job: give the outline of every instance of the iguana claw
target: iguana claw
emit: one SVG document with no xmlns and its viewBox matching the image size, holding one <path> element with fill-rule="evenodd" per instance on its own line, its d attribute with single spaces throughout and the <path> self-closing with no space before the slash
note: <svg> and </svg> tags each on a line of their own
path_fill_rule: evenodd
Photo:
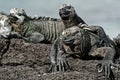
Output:
<svg viewBox="0 0 120 80">
<path fill-rule="evenodd" d="M 58 58 L 57 61 L 57 63 L 52 63 L 50 66 L 49 71 L 52 72 L 57 72 L 58 71 L 63 72 L 69 69 L 70 69 L 69 65 L 66 59 L 66 58 L 61 57 L 63 58 Z"/>
<path fill-rule="evenodd" d="M 114 80 L 114 76 L 111 68 L 112 66 L 116 68 L 118 68 L 118 65 L 112 62 L 114 61 L 111 60 L 103 60 L 102 62 L 97 65 L 98 71 L 99 72 L 104 72 L 105 74 L 105 78 L 107 79 Z"/>
</svg>

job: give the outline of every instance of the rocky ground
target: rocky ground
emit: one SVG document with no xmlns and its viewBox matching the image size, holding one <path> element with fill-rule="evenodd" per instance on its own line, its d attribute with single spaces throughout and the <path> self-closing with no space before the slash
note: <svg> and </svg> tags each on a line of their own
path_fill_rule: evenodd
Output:
<svg viewBox="0 0 120 80">
<path fill-rule="evenodd" d="M 78 58 L 75 59 L 71 58 L 68 59 L 69 63 L 71 67 L 71 70 L 63 73 L 47 73 L 47 71 L 49 67 L 50 63 L 50 59 L 49 56 L 51 44 L 39 44 L 27 43 L 22 40 L 14 39 L 12 39 L 10 43 L 9 50 L 8 48 L 7 52 L 0 56 L 3 58 L 1 58 L 0 75 L 0 80 L 104 80 L 104 74 L 102 73 L 98 73 L 96 69 L 96 64 L 100 61 L 96 60 L 82 60 Z M 120 72 L 116 70 L 114 70 L 115 75 L 118 80 L 120 79 Z"/>
</svg>

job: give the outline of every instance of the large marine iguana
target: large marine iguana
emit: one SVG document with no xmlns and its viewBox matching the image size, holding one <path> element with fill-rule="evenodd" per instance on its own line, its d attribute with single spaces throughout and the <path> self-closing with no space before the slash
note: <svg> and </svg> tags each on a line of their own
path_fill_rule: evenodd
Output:
<svg viewBox="0 0 120 80">
<path fill-rule="evenodd" d="M 54 72 L 59 71 L 65 71 L 69 69 L 69 65 L 67 59 L 67 57 L 78 55 L 81 59 L 91 59 L 95 58 L 97 59 L 98 57 L 103 59 L 103 61 L 98 64 L 98 69 L 99 67 L 98 71 L 100 72 L 103 71 L 105 72 L 105 76 L 107 79 L 111 79 L 113 80 L 114 78 L 113 71 L 112 73 L 111 66 L 117 67 L 119 65 L 114 64 L 114 61 L 116 53 L 115 47 L 113 42 L 109 39 L 107 40 L 109 40 L 106 44 L 112 44 L 109 46 L 105 46 L 105 44 L 106 43 L 101 43 L 101 38 L 97 35 L 85 29 L 82 29 L 77 26 L 75 26 L 70 28 L 69 28 L 63 31 L 61 36 L 53 43 L 51 50 L 50 59 L 51 57 L 51 64 L 50 71 Z M 66 52 L 64 45 L 68 46 L 71 50 L 71 52 Z"/>
</svg>

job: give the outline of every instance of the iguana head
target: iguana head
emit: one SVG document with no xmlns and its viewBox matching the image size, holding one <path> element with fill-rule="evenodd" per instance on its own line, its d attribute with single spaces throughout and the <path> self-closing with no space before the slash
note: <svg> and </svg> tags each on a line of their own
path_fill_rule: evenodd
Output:
<svg viewBox="0 0 120 80">
<path fill-rule="evenodd" d="M 67 29 L 65 29 L 62 33 L 62 34 L 60 38 L 65 44 L 69 45 L 76 44 L 76 40 L 77 41 L 78 39 L 79 41 L 82 36 L 80 32 L 81 30 L 79 27 L 75 26 L 72 27 Z"/>
<path fill-rule="evenodd" d="M 2 36 L 6 38 L 8 38 L 11 32 L 12 28 L 10 24 L 10 20 L 7 14 L 0 13 L 0 36 Z"/>
<path fill-rule="evenodd" d="M 62 41 L 65 45 L 70 46 L 74 49 L 75 52 L 79 52 L 81 56 L 84 56 L 90 48 L 91 46 L 90 40 L 90 36 L 87 30 L 82 29 L 77 26 L 73 26 L 73 27 L 66 29 L 63 31 L 61 37 L 60 35 L 60 40 L 62 40 Z"/>
<path fill-rule="evenodd" d="M 73 27 L 71 26 L 76 26 L 80 24 L 82 25 L 83 24 L 87 24 L 81 19 L 83 18 L 79 17 L 75 11 L 74 7 L 70 5 L 64 4 L 60 7 L 62 8 L 59 8 L 59 14 L 66 28 Z"/>
<path fill-rule="evenodd" d="M 60 7 L 59 12 L 59 14 L 62 20 L 68 20 L 74 16 L 75 14 L 76 16 L 76 13 L 74 7 L 70 5 L 64 4 Z"/>
<path fill-rule="evenodd" d="M 10 16 L 12 16 L 13 18 L 13 16 L 17 18 L 19 19 L 15 21 L 22 23 L 23 22 L 24 22 L 27 16 L 25 10 L 24 9 L 14 8 L 10 10 Z"/>
</svg>

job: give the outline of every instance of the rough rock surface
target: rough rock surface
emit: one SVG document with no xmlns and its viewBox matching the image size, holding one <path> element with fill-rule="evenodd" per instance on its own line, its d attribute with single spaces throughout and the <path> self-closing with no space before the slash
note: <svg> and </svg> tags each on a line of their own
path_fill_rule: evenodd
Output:
<svg viewBox="0 0 120 80">
<path fill-rule="evenodd" d="M 49 67 L 50 63 L 50 59 L 49 56 L 51 44 L 39 44 L 41 43 L 35 44 L 31 43 L 27 43 L 22 40 L 18 39 L 12 39 L 10 43 L 10 45 L 8 51 L 2 55 L 0 70 L 0 80 L 104 80 L 104 74 L 102 73 L 98 73 L 96 69 L 96 64 L 100 61 L 96 60 L 82 60 L 78 58 L 75 59 L 71 58 L 68 59 L 69 63 L 71 67 L 71 70 L 68 71 L 63 73 L 48 73 L 47 71 Z M 115 77 L 119 78 L 118 80 L 120 79 L 120 72 L 116 70 L 114 70 L 115 74 Z"/>
</svg>

